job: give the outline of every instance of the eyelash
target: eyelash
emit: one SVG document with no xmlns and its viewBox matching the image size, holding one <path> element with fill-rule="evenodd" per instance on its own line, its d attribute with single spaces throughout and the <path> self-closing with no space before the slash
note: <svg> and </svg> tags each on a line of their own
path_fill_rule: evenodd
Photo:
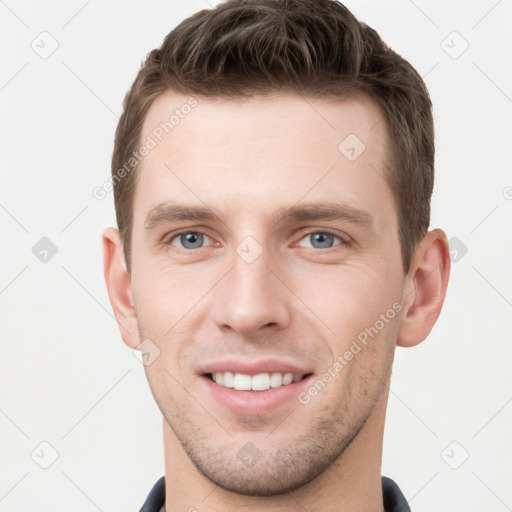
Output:
<svg viewBox="0 0 512 512">
<path fill-rule="evenodd" d="M 310 249 L 321 251 L 327 251 L 336 247 L 341 246 L 348 246 L 351 244 L 348 238 L 343 237 L 335 231 L 328 229 L 323 229 L 321 230 L 316 230 L 305 233 L 299 240 L 300 241 L 309 236 L 318 233 L 331 235 L 340 240 L 341 243 L 332 247 L 327 248 L 323 249 L 317 249 L 313 247 L 307 247 Z"/>
<path fill-rule="evenodd" d="M 321 251 L 327 251 L 334 248 L 338 246 L 350 246 L 351 242 L 337 233 L 332 230 L 328 229 L 323 229 L 321 230 L 316 230 L 305 233 L 299 240 L 300 241 L 308 236 L 319 233 L 331 235 L 339 239 L 341 243 L 335 246 L 323 249 L 317 249 L 313 247 L 307 247 L 305 248 Z M 162 241 L 163 245 L 170 246 L 172 241 L 181 235 L 191 233 L 202 234 L 206 236 L 211 239 L 209 235 L 203 231 L 197 230 L 189 230 L 183 230 L 175 233 L 166 241 Z M 206 248 L 204 247 L 200 247 L 195 249 L 182 249 L 188 252 L 192 252 L 199 249 Z"/>
</svg>

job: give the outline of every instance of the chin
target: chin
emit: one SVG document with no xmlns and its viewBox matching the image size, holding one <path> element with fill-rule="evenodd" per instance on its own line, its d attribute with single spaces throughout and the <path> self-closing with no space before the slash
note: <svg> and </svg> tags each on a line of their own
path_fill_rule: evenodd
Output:
<svg viewBox="0 0 512 512">
<path fill-rule="evenodd" d="M 226 440 L 224 445 L 211 442 L 211 438 L 203 437 L 197 432 L 186 440 L 179 439 L 189 458 L 200 473 L 214 484 L 227 491 L 249 496 L 274 496 L 288 493 L 306 485 L 324 472 L 341 456 L 358 432 L 341 433 L 336 431 L 332 422 L 327 429 L 315 429 L 315 435 L 310 434 L 279 436 L 279 445 L 276 445 L 276 439 L 266 439 L 267 434 L 246 436 L 241 441 L 235 436 Z"/>
<path fill-rule="evenodd" d="M 205 468 L 195 463 L 197 469 L 214 484 L 229 492 L 250 496 L 273 496 L 285 494 L 295 490 L 307 484 L 322 472 L 324 468 L 286 467 L 281 463 L 277 464 L 273 470 L 271 465 L 260 460 L 253 468 L 240 468 L 239 464 L 233 464 L 231 468 L 226 467 L 220 470 L 211 468 Z"/>
</svg>

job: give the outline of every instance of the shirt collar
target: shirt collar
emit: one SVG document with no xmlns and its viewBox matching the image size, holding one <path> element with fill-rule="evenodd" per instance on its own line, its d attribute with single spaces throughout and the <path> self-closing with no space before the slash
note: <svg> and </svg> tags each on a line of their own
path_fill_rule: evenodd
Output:
<svg viewBox="0 0 512 512">
<path fill-rule="evenodd" d="M 384 508 L 385 512 L 412 512 L 402 492 L 397 484 L 389 477 L 382 476 L 382 487 Z M 139 512 L 164 512 L 165 508 L 165 478 L 163 475 L 154 485 L 142 507 Z"/>
</svg>

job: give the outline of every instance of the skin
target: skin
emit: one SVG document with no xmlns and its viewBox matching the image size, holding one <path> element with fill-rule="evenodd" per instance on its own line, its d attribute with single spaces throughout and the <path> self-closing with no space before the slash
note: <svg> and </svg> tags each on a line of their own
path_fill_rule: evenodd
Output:
<svg viewBox="0 0 512 512">
<path fill-rule="evenodd" d="M 161 352 L 145 369 L 152 392 L 163 415 L 167 511 L 184 511 L 194 507 L 199 511 L 290 511 L 383 510 L 380 472 L 384 421 L 395 346 L 414 346 L 425 339 L 439 315 L 446 292 L 450 266 L 446 234 L 438 229 L 429 231 L 417 246 L 408 275 L 403 274 L 396 207 L 384 176 L 388 137 L 379 107 L 368 98 L 337 103 L 290 94 L 231 101 L 198 98 L 198 105 L 140 163 L 133 213 L 132 274 L 127 273 L 118 231 L 109 227 L 103 234 L 105 277 L 110 299 L 124 342 L 133 349 L 148 338 Z M 306 405 L 295 398 L 263 414 L 235 414 L 206 393 L 198 369 L 206 362 L 229 356 L 247 359 L 276 358 L 311 369 L 313 380 L 320 378 L 366 327 L 371 326 L 395 304 L 402 308 Z M 273 214 L 278 208 L 330 202 L 363 210 L 372 221 L 366 225 L 345 219 L 275 222 Z M 209 208 L 218 216 L 214 220 L 161 222 L 149 230 L 148 214 L 154 206 L 170 201 Z M 169 91 L 155 100 L 144 123 L 141 140 L 189 98 Z M 351 163 L 337 147 L 352 132 L 364 142 L 366 149 Z M 235 249 L 250 235 L 263 252 L 250 264 Z M 245 466 L 236 455 L 248 442 L 256 447 L 261 457 L 253 467 Z M 207 235 L 193 247 L 175 233 L 182 229 Z M 317 239 L 326 229 L 334 232 L 320 245 Z M 306 392 L 312 383 L 298 389 Z"/>
</svg>

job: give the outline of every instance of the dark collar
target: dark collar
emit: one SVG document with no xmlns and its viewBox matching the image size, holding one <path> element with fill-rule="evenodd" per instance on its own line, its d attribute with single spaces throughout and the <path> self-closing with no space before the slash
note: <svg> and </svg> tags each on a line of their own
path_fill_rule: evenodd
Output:
<svg viewBox="0 0 512 512">
<path fill-rule="evenodd" d="M 382 476 L 382 485 L 383 499 L 385 512 L 411 512 L 410 508 L 402 492 L 396 483 L 390 478 Z M 139 512 L 159 512 L 165 503 L 165 478 L 163 475 L 156 483 L 151 490 L 144 504 Z"/>
</svg>

